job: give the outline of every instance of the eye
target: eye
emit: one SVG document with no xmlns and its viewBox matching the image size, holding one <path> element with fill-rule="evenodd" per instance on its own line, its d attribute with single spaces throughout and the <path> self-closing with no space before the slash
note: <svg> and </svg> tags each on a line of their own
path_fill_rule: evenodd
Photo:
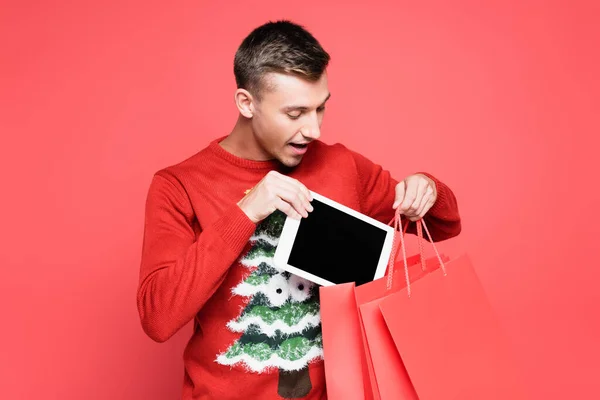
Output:
<svg viewBox="0 0 600 400">
<path fill-rule="evenodd" d="M 289 118 L 294 120 L 299 118 L 300 117 L 302 113 L 301 112 L 297 112 L 299 113 L 293 114 L 288 113 L 288 116 Z"/>
<path fill-rule="evenodd" d="M 319 112 L 324 112 L 325 110 L 325 106 L 321 106 L 323 107 L 320 107 L 316 110 Z"/>
</svg>

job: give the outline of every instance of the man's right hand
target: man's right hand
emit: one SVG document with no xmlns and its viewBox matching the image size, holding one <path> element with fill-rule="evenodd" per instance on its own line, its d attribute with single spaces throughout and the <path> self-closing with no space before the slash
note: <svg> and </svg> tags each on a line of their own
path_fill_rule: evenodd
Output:
<svg viewBox="0 0 600 400">
<path fill-rule="evenodd" d="M 312 212 L 313 208 L 311 204 L 312 197 L 308 189 L 301 183 L 297 180 L 271 170 L 245 197 L 240 200 L 237 204 L 254 223 L 258 223 L 270 215 L 277 209 L 283 212 L 292 218 L 299 219 L 308 216 L 308 212 Z"/>
</svg>

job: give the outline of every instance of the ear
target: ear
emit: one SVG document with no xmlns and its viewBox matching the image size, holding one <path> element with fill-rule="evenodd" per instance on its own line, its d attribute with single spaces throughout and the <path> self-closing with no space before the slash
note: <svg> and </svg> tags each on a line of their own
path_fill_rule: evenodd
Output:
<svg viewBox="0 0 600 400">
<path fill-rule="evenodd" d="M 252 118 L 254 114 L 254 104 L 255 100 L 251 94 L 247 90 L 243 89 L 237 89 L 235 93 L 235 102 L 240 114 L 247 118 Z"/>
</svg>

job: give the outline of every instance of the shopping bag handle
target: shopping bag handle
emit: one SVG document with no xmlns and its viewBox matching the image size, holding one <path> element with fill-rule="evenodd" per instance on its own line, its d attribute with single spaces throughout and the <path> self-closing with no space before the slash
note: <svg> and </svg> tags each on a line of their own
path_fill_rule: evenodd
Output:
<svg viewBox="0 0 600 400">
<path fill-rule="evenodd" d="M 421 223 L 417 223 L 417 232 L 419 248 L 420 260 L 423 272 L 426 270 L 426 261 L 424 253 L 423 242 L 424 242 Z M 387 225 L 394 225 L 395 232 L 400 230 L 395 224 L 396 218 L 395 216 Z M 395 253 L 394 259 L 390 259 L 390 263 L 387 267 L 391 267 L 395 261 L 395 257 L 397 257 L 397 250 L 393 252 Z M 410 221 L 407 222 L 403 229 L 403 235 L 405 235 L 407 231 Z"/>
<path fill-rule="evenodd" d="M 388 223 L 388 225 L 394 224 L 394 236 L 391 254 L 388 265 L 388 274 L 386 286 L 387 290 L 391 290 L 393 283 L 394 267 L 395 261 L 398 251 L 399 246 L 402 252 L 405 276 L 408 296 L 410 297 L 411 293 L 410 281 L 404 239 L 410 221 L 408 221 L 405 227 L 401 230 L 399 229 L 402 225 L 401 218 L 400 207 L 397 207 L 393 220 Z M 423 246 L 424 241 L 422 229 L 424 228 L 427 235 L 437 257 L 444 275 L 446 275 L 446 269 L 444 263 L 434 242 L 423 218 L 416 221 L 418 241 L 419 245 L 421 262 L 423 271 L 426 267 Z"/>
</svg>

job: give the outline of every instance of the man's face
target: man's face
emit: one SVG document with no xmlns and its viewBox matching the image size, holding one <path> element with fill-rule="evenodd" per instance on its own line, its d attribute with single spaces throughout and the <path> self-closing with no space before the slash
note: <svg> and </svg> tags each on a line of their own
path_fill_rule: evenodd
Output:
<svg viewBox="0 0 600 400">
<path fill-rule="evenodd" d="M 287 167 L 294 167 L 299 164 L 308 148 L 309 143 L 320 137 L 320 129 L 325 109 L 325 104 L 330 96 L 326 72 L 314 83 L 295 76 L 277 73 L 269 73 L 265 78 L 266 87 L 261 94 L 261 100 L 254 103 L 254 113 L 251 121 L 255 139 L 265 158 L 278 160 Z"/>
</svg>

